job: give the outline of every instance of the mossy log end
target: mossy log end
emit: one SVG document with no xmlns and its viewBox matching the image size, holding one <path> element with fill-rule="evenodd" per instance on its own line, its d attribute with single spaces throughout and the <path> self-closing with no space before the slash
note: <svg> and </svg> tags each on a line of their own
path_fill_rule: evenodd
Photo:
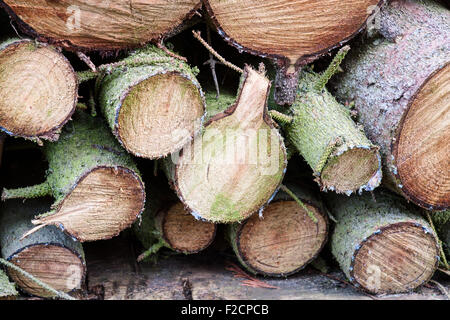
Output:
<svg viewBox="0 0 450 320">
<path fill-rule="evenodd" d="M 162 157 L 179 150 L 195 136 L 201 129 L 205 108 L 204 94 L 195 76 L 196 71 L 181 60 L 171 57 L 161 49 L 151 46 L 144 49 L 139 50 L 104 73 L 97 81 L 99 104 L 114 134 L 125 149 L 137 156 L 153 159 Z"/>
<path fill-rule="evenodd" d="M 187 0 L 179 1 L 161 0 L 157 1 L 149 0 L 134 2 L 121 1 L 67 0 L 57 1 L 35 0 L 5 0 L 0 3 L 17 23 L 22 31 L 42 41 L 46 41 L 73 50 L 114 50 L 138 47 L 151 40 L 158 41 L 177 32 L 185 20 L 191 17 L 201 5 L 199 0 Z"/>
<path fill-rule="evenodd" d="M 134 224 L 134 232 L 145 248 L 152 250 L 151 254 L 156 253 L 157 249 L 153 250 L 154 246 L 158 246 L 160 243 L 165 247 L 180 253 L 189 254 L 197 253 L 207 248 L 213 241 L 216 235 L 217 225 L 195 219 L 178 199 L 168 185 L 162 185 L 160 181 L 156 182 L 154 178 L 147 192 L 150 196 L 145 208 L 141 221 Z M 141 257 L 148 256 L 145 251 Z"/>
<path fill-rule="evenodd" d="M 269 57 L 275 60 L 278 71 L 275 83 L 275 100 L 279 105 L 292 104 L 295 98 L 295 92 L 300 68 L 352 38 L 365 27 L 369 17 L 385 1 L 373 0 L 343 0 L 339 1 L 329 0 L 316 1 L 312 0 L 295 1 L 283 0 L 267 0 L 263 1 L 253 0 L 242 1 L 238 0 L 202 0 L 213 23 L 222 37 L 240 51 L 244 51 L 264 57 Z"/>
<path fill-rule="evenodd" d="M 144 185 L 132 158 L 119 144 L 109 130 L 105 122 L 98 118 L 93 118 L 81 111 L 77 111 L 71 124 L 65 127 L 58 142 L 48 143 L 44 146 L 44 152 L 49 164 L 46 182 L 42 184 L 31 187 L 19 189 L 3 189 L 2 199 L 21 198 L 32 198 L 47 194 L 53 196 L 56 200 L 51 211 L 34 219 L 32 224 L 39 225 L 33 231 L 47 225 L 54 225 L 58 226 L 70 235 L 82 242 L 104 239 L 108 239 L 118 234 L 133 223 L 143 210 L 145 201 Z"/>
<path fill-rule="evenodd" d="M 165 165 L 166 173 L 179 198 L 189 209 L 195 217 L 213 222 L 228 223 L 242 221 L 265 205 L 281 184 L 287 165 L 286 152 L 283 140 L 268 114 L 267 107 L 267 100 L 271 82 L 261 73 L 246 66 L 237 99 L 233 105 L 211 117 L 205 125 L 204 131 L 178 153 L 166 158 Z M 211 106 L 215 108 L 223 104 L 218 103 Z M 210 112 L 216 113 L 217 109 Z"/>
<path fill-rule="evenodd" d="M 294 192 L 297 197 L 303 201 L 309 210 L 313 212 L 318 222 L 314 223 L 305 210 L 289 196 L 280 190 L 273 200 L 263 211 L 263 217 L 255 215 L 243 222 L 229 225 L 227 232 L 228 239 L 240 263 L 251 273 L 277 277 L 287 276 L 297 272 L 302 269 L 316 257 L 325 245 L 328 233 L 328 220 L 323 205 L 307 188 L 289 184 L 289 189 Z"/>
<path fill-rule="evenodd" d="M 54 226 L 48 226 L 39 230 L 25 239 L 20 240 L 21 236 L 32 227 L 31 221 L 36 214 L 43 213 L 50 209 L 51 199 L 35 199 L 24 202 L 20 200 L 12 200 L 2 205 L 0 216 L 0 245 L 2 257 L 21 268 L 53 288 L 63 292 L 69 292 L 76 289 L 80 289 L 85 280 L 86 268 L 84 254 L 81 244 L 70 237 Z M 16 271 L 8 269 L 9 276 L 24 292 L 41 297 L 53 297 L 53 295 Z"/>
<path fill-rule="evenodd" d="M 444 249 L 447 255 L 447 260 L 449 260 L 450 258 L 450 209 L 445 211 L 433 212 L 431 216 L 432 216 L 432 220 L 438 234 L 443 245 L 443 249 Z"/>
<path fill-rule="evenodd" d="M 338 221 L 331 239 L 332 252 L 342 270 L 353 284 L 375 294 L 408 292 L 427 282 L 431 278 L 439 263 L 439 248 L 437 238 L 432 229 L 422 216 L 419 209 L 405 202 L 399 196 L 383 191 L 375 192 L 376 203 L 369 194 L 358 196 L 346 197 L 329 194 L 326 198 L 328 207 Z"/>
<path fill-rule="evenodd" d="M 75 110 L 78 96 L 78 82 L 75 72 L 67 59 L 58 51 L 50 46 L 39 44 L 31 40 L 23 39 L 11 39 L 0 44 L 0 130 L 12 136 L 34 139 L 45 139 L 53 141 L 58 139 L 59 132 L 62 126 L 68 121 Z"/>
<path fill-rule="evenodd" d="M 358 128 L 351 118 L 350 109 L 338 103 L 325 87 L 319 91 L 314 88 L 322 76 L 310 70 L 305 69 L 300 76 L 297 92 L 297 99 L 291 107 L 293 122 L 283 126 L 288 141 L 297 149 L 313 170 L 316 180 L 322 190 L 329 190 L 349 195 L 359 190 L 360 194 L 364 190 L 371 191 L 380 184 L 382 175 L 381 170 L 381 158 L 377 147 L 368 140 L 362 130 Z"/>
<path fill-rule="evenodd" d="M 353 101 L 361 122 L 369 139 L 380 146 L 385 169 L 386 185 L 416 204 L 428 210 L 442 210 L 448 208 L 450 203 L 450 179 L 448 167 L 448 142 L 450 138 L 450 106 L 449 102 L 450 82 L 450 11 L 436 1 L 413 1 L 402 0 L 393 2 L 382 10 L 378 19 L 380 25 L 379 36 L 366 40 L 356 49 L 350 52 L 344 63 L 344 71 L 331 82 L 337 98 L 342 102 Z"/>
</svg>

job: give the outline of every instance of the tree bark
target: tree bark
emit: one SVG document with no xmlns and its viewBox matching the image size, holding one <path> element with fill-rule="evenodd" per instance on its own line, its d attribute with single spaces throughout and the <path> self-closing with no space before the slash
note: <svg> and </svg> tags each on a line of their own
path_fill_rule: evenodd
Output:
<svg viewBox="0 0 450 320">
<path fill-rule="evenodd" d="M 218 0 L 203 0 L 205 6 L 220 35 L 228 42 L 239 50 L 274 59 L 278 70 L 277 80 L 275 84 L 275 101 L 281 105 L 294 103 L 295 97 L 295 89 L 297 84 L 298 72 L 300 68 L 347 41 L 364 28 L 370 15 L 377 12 L 378 7 L 385 1 L 374 0 L 342 1 L 337 2 L 332 0 L 320 1 L 304 0 L 295 2 L 284 0 L 259 1 L 253 0 L 244 2 L 237 0 L 222 1 Z"/>
<path fill-rule="evenodd" d="M 326 197 L 328 207 L 338 221 L 331 239 L 332 252 L 342 270 L 353 284 L 375 294 L 407 292 L 413 290 L 429 280 L 438 266 L 439 260 L 439 250 L 436 236 L 427 222 L 421 215 L 419 209 L 402 201 L 400 197 L 384 191 L 375 192 L 376 203 L 369 194 L 348 197 L 332 195 Z"/>
<path fill-rule="evenodd" d="M 31 221 L 36 214 L 43 213 L 49 209 L 51 203 L 49 199 L 34 199 L 25 201 L 17 200 L 8 201 L 3 207 L 0 216 L 0 244 L 2 257 L 16 265 L 55 289 L 64 292 L 69 292 L 76 289 L 80 289 L 85 280 L 86 268 L 83 249 L 80 243 L 70 237 L 54 226 L 45 227 L 23 240 L 19 240 L 23 233 L 29 230 L 32 226 Z M 30 294 L 42 297 L 52 297 L 53 295 L 16 271 L 8 269 L 8 273 L 13 281 L 24 291 Z"/>
<path fill-rule="evenodd" d="M 293 274 L 304 268 L 308 264 L 315 259 L 326 243 L 328 232 L 328 221 L 324 207 L 312 191 L 307 188 L 296 185 L 289 185 L 289 189 L 304 203 L 317 219 L 317 224 L 313 221 L 306 211 L 297 202 L 284 192 L 279 191 L 273 200 L 263 211 L 262 216 L 254 215 L 242 223 L 229 225 L 227 232 L 228 239 L 239 261 L 245 269 L 254 274 L 260 274 L 268 276 L 281 277 Z"/>
<path fill-rule="evenodd" d="M 179 154 L 166 158 L 165 165 L 166 173 L 179 198 L 189 209 L 195 217 L 204 219 L 208 221 L 226 223 L 242 221 L 262 207 L 271 197 L 278 188 L 283 178 L 287 164 L 285 147 L 281 136 L 268 115 L 267 110 L 267 99 L 270 87 L 270 81 L 262 74 L 246 66 L 242 85 L 235 103 L 224 111 L 216 114 L 206 122 L 204 132 L 195 138 L 193 142 L 185 146 Z M 218 103 L 211 105 L 213 109 L 222 104 Z"/>
<path fill-rule="evenodd" d="M 287 139 L 298 151 L 313 170 L 317 182 L 323 191 L 329 190 L 350 195 L 358 190 L 360 194 L 363 190 L 371 191 L 381 183 L 381 159 L 377 147 L 371 143 L 353 121 L 350 114 L 351 110 L 336 101 L 325 87 L 318 91 L 316 87 L 322 76 L 310 70 L 303 70 L 300 76 L 297 93 L 297 98 L 291 109 L 293 122 L 283 126 Z"/>
<path fill-rule="evenodd" d="M 73 237 L 82 242 L 104 239 L 109 239 L 131 225 L 143 210 L 145 199 L 144 186 L 131 156 L 126 153 L 111 134 L 103 121 L 90 116 L 79 110 L 75 115 L 73 123 L 65 128 L 58 142 L 45 144 L 44 152 L 49 164 L 49 168 L 46 181 L 39 185 L 17 189 L 3 189 L 2 199 L 21 198 L 29 198 L 50 195 L 56 199 L 51 211 L 34 219 L 33 224 L 38 225 L 32 232 L 47 225 L 56 225 Z"/>
<path fill-rule="evenodd" d="M 441 210 L 449 207 L 450 199 L 450 188 L 448 170 L 448 149 L 446 145 L 450 138 L 449 124 L 450 118 L 448 99 L 450 70 L 450 12 L 436 1 L 395 1 L 381 11 L 379 19 L 379 36 L 367 40 L 357 50 L 353 50 L 345 60 L 345 72 L 333 81 L 333 87 L 339 101 L 354 101 L 359 118 L 369 138 L 380 147 L 385 168 L 386 181 L 391 188 L 419 206 L 431 210 Z"/>
<path fill-rule="evenodd" d="M 50 46 L 39 44 L 27 39 L 10 39 L 0 44 L 0 129 L 11 136 L 20 137 L 34 140 L 38 139 L 57 140 L 61 127 L 68 121 L 75 110 L 78 93 L 78 82 L 75 72 L 67 59 L 58 51 Z"/>
<path fill-rule="evenodd" d="M 42 41 L 47 41 L 74 50 L 114 50 L 138 47 L 151 40 L 158 41 L 177 32 L 184 20 L 191 17 L 200 6 L 199 0 L 170 1 L 166 0 L 156 1 L 146 0 L 137 2 L 117 1 L 104 1 L 84 0 L 70 1 L 66 0 L 54 2 L 39 0 L 5 0 L 0 3 L 18 24 L 22 31 Z"/>
<path fill-rule="evenodd" d="M 200 131 L 205 111 L 205 105 L 203 92 L 195 76 L 197 71 L 178 59 L 171 57 L 162 50 L 154 47 L 148 47 L 136 52 L 127 58 L 109 67 L 97 82 L 99 104 L 114 134 L 125 149 L 137 156 L 153 159 L 162 157 L 174 152 L 178 151 Z"/>
</svg>

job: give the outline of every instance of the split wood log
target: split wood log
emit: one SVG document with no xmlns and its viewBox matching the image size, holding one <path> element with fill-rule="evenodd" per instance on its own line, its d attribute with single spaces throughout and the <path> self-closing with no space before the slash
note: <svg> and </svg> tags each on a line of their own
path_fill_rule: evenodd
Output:
<svg viewBox="0 0 450 320">
<path fill-rule="evenodd" d="M 97 80 L 97 88 L 99 104 L 115 136 L 126 150 L 137 156 L 153 159 L 162 157 L 179 150 L 201 130 L 205 108 L 204 95 L 196 77 L 198 70 L 190 67 L 184 62 L 169 55 L 160 49 L 151 46 L 137 51 L 127 58 L 106 68 L 103 73 Z"/>
<path fill-rule="evenodd" d="M 239 50 L 274 59 L 278 70 L 275 82 L 275 89 L 274 93 L 276 103 L 281 105 L 293 103 L 295 98 L 299 70 L 304 66 L 350 39 L 362 29 L 371 14 L 378 11 L 378 7 L 385 1 L 373 0 L 350 0 L 340 1 L 328 0 L 324 1 L 304 0 L 295 1 L 279 0 L 267 0 L 263 1 L 255 0 L 244 1 L 236 0 L 203 0 L 205 6 L 213 23 L 222 37 L 228 42 Z"/>
<path fill-rule="evenodd" d="M 407 199 L 428 210 L 440 210 L 448 208 L 450 203 L 450 179 L 448 167 L 448 142 L 450 138 L 450 105 L 449 101 L 450 75 L 450 11 L 435 1 L 416 1 L 403 0 L 393 2 L 381 11 L 379 32 L 382 37 L 376 37 L 364 43 L 347 57 L 344 67 L 345 71 L 332 82 L 337 98 L 341 101 L 354 101 L 359 118 L 369 138 L 381 148 L 385 171 L 386 181 L 392 189 L 401 194 Z"/>
<path fill-rule="evenodd" d="M 49 209 L 52 202 L 48 199 L 30 199 L 25 202 L 18 200 L 9 201 L 3 205 L 0 214 L 0 245 L 2 257 L 24 270 L 51 287 L 62 292 L 69 292 L 76 289 L 80 289 L 85 280 L 86 268 L 83 249 L 80 243 L 76 241 L 53 225 L 41 229 L 23 240 L 19 240 L 22 235 L 32 227 L 31 221 L 36 214 L 43 213 Z M 8 273 L 13 281 L 25 292 L 41 297 L 53 297 L 52 293 L 41 287 L 17 271 L 8 268 Z"/>
<path fill-rule="evenodd" d="M 369 141 L 362 130 L 352 121 L 350 109 L 339 103 L 335 99 L 326 88 L 325 84 L 338 68 L 340 62 L 344 57 L 349 48 L 344 46 L 335 58 L 329 68 L 322 73 L 315 73 L 309 67 L 300 72 L 296 100 L 290 109 L 291 118 L 284 122 L 282 117 L 278 119 L 283 126 L 288 142 L 296 148 L 313 170 L 317 182 L 323 191 L 329 190 L 349 195 L 356 191 L 360 193 L 365 190 L 372 191 L 380 184 L 382 176 L 379 148 Z"/>
<path fill-rule="evenodd" d="M 138 257 L 138 262 L 157 252 L 160 248 L 165 247 L 180 253 L 189 254 L 197 253 L 207 248 L 213 241 L 216 235 L 217 225 L 215 224 L 195 219 L 186 209 L 166 183 L 153 179 L 147 193 L 149 200 L 143 213 L 141 221 L 134 223 L 134 231 L 137 237 L 147 250 Z"/>
<path fill-rule="evenodd" d="M 104 239 L 108 239 L 118 234 L 133 223 L 143 210 L 145 199 L 144 186 L 131 156 L 125 152 L 109 131 L 106 124 L 101 119 L 93 118 L 81 111 L 77 111 L 71 124 L 64 129 L 58 142 L 46 144 L 44 150 L 45 155 L 49 163 L 49 168 L 46 181 L 40 185 L 16 189 L 4 189 L 2 195 L 3 200 L 14 198 L 33 198 L 51 194 L 56 199 L 51 211 L 38 217 L 31 222 L 37 226 L 28 233 L 29 234 L 47 225 L 56 225 L 73 237 L 82 242 Z"/>
<path fill-rule="evenodd" d="M 338 221 L 331 239 L 332 252 L 342 270 L 353 284 L 375 294 L 408 292 L 427 282 L 431 278 L 439 263 L 439 250 L 437 238 L 432 229 L 420 213 L 419 209 L 403 201 L 399 196 L 382 191 L 375 193 L 376 203 L 370 194 L 348 197 L 329 194 L 326 198 L 328 207 Z"/>
<path fill-rule="evenodd" d="M 39 44 L 31 40 L 23 39 L 11 39 L 0 44 L 0 129 L 10 135 L 32 139 L 45 139 L 53 141 L 58 139 L 59 132 L 62 126 L 68 121 L 75 110 L 78 94 L 78 82 L 75 72 L 67 59 L 61 53 L 51 46 Z"/>
<path fill-rule="evenodd" d="M 69 1 L 21 0 L 5 0 L 0 2 L 24 32 L 38 39 L 76 50 L 81 49 L 114 50 L 141 46 L 151 40 L 160 40 L 176 33 L 185 20 L 192 16 L 200 6 L 200 0 L 185 0 L 181 1 L 161 0 L 157 1 L 145 0 L 136 2 L 106 0 L 102 1 L 86 0 Z"/>
<path fill-rule="evenodd" d="M 289 189 L 304 203 L 317 219 L 317 224 L 312 220 L 305 209 L 300 206 L 297 202 L 284 192 L 279 191 L 272 202 L 263 210 L 263 217 L 254 215 L 240 224 L 232 224 L 228 226 L 228 239 L 240 263 L 251 273 L 279 277 L 291 275 L 302 269 L 314 259 L 315 259 L 326 243 L 328 231 L 328 221 L 325 210 L 322 204 L 312 192 L 305 187 L 299 187 L 295 185 L 289 185 Z"/>
<path fill-rule="evenodd" d="M 282 138 L 267 112 L 267 99 L 270 88 L 270 81 L 261 73 L 246 66 L 236 102 L 225 110 L 212 110 L 207 105 L 208 113 L 211 117 L 205 125 L 204 131 L 178 153 L 165 159 L 165 170 L 171 184 L 180 199 L 189 209 L 196 218 L 200 218 L 213 222 L 228 223 L 242 221 L 265 205 L 280 185 L 285 172 L 287 163 L 285 146 Z M 222 105 L 217 103 L 210 105 L 212 109 Z"/>
</svg>

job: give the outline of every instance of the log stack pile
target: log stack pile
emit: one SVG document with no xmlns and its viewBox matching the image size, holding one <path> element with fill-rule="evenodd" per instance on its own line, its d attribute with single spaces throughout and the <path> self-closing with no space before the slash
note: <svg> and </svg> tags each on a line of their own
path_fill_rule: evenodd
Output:
<svg viewBox="0 0 450 320">
<path fill-rule="evenodd" d="M 17 291 L 45 298 L 71 298 L 66 294 L 82 288 L 87 272 L 82 243 L 108 239 L 129 231 L 144 247 L 137 261 L 155 260 L 161 250 L 193 255 L 209 247 L 218 235 L 224 235 L 230 250 L 248 273 L 283 278 L 297 272 L 315 260 L 324 248 L 330 249 L 335 262 L 354 286 L 373 294 L 409 292 L 429 281 L 437 269 L 448 270 L 450 215 L 450 166 L 449 162 L 450 118 L 450 12 L 441 2 L 432 0 L 354 1 L 217 0 L 151 1 L 52 1 L 2 0 L 5 31 L 9 25 L 17 27 L 0 35 L 0 124 L 2 147 L 6 135 L 5 153 L 28 146 L 25 139 L 41 152 L 48 169 L 38 185 L 18 187 L 14 181 L 2 180 L 2 203 L 0 211 L 0 263 L 6 267 L 0 271 L 0 298 L 17 295 Z M 211 47 L 211 30 L 218 31 L 214 41 L 223 40 L 230 53 L 238 49 L 241 68 L 229 63 Z M 215 68 L 219 62 L 230 72 L 236 71 L 238 76 L 219 85 Z M 213 78 L 199 57 L 207 54 Z M 251 65 L 245 52 L 257 57 L 259 64 Z M 207 30 L 208 40 L 204 41 L 197 29 Z M 195 47 L 197 37 L 204 47 Z M 9 37 L 20 30 L 19 38 Z"/>
</svg>

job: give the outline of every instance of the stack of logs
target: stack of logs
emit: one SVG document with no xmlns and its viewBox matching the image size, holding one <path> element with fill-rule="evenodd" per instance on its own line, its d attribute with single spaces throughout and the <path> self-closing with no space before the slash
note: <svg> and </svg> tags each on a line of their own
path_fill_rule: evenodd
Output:
<svg viewBox="0 0 450 320">
<path fill-rule="evenodd" d="M 0 216 L 0 250 L 6 273 L 0 272 L 0 297 L 18 294 L 11 280 L 25 293 L 49 298 L 81 288 L 87 273 L 82 242 L 110 239 L 129 227 L 147 250 L 138 257 L 139 261 L 153 257 L 162 247 L 187 254 L 198 253 L 213 242 L 218 224 L 226 225 L 226 238 L 243 267 L 250 273 L 275 277 L 293 275 L 314 260 L 329 241 L 334 258 L 351 283 L 373 294 L 408 292 L 427 282 L 438 267 L 448 268 L 444 252 L 450 248 L 450 176 L 448 150 L 450 136 L 450 11 L 437 0 L 349 1 L 228 0 L 142 1 L 131 6 L 129 1 L 52 1 L 2 0 L 6 20 L 30 38 L 4 39 L 0 44 L 0 130 L 12 145 L 32 140 L 48 162 L 47 174 L 40 184 L 21 188 L 3 188 Z M 269 59 L 275 68 L 270 80 L 264 66 L 231 67 L 241 74 L 237 94 L 203 92 L 207 86 L 197 79 L 199 69 L 164 46 L 166 39 L 183 32 L 188 41 L 196 41 L 187 30 L 203 21 L 237 50 Z M 125 57 L 96 66 L 87 56 L 94 52 L 127 52 Z M 310 63 L 335 49 L 334 58 L 325 70 L 315 71 Z M 160 176 L 143 179 L 135 159 L 145 166 L 165 173 L 167 181 Z M 74 71 L 75 52 L 90 68 L 86 71 Z M 297 163 L 305 159 L 305 169 Z M 80 89 L 89 94 L 81 98 Z"/>
</svg>

